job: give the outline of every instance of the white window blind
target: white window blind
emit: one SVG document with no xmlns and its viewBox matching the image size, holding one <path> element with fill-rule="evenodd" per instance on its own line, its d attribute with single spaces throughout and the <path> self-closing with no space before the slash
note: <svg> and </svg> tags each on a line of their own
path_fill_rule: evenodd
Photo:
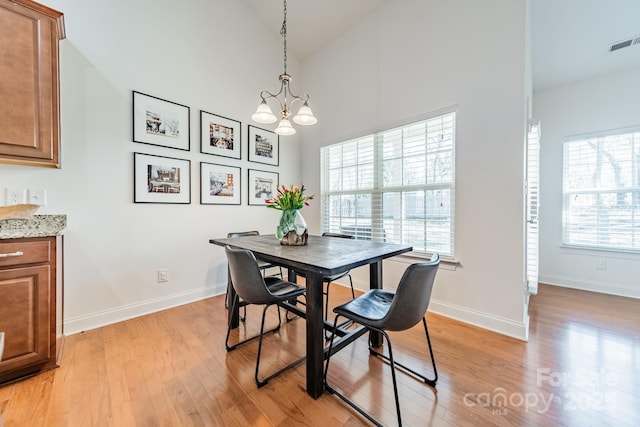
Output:
<svg viewBox="0 0 640 427">
<path fill-rule="evenodd" d="M 640 131 L 626 131 L 600 136 L 565 141 L 564 146 L 563 221 L 563 244 L 617 250 L 640 250 Z"/>
<path fill-rule="evenodd" d="M 321 148 L 321 225 L 323 231 L 350 234 L 360 239 L 367 239 L 412 245 L 415 252 L 430 253 L 436 252 L 445 257 L 454 257 L 454 248 L 455 111 L 429 119 Z"/>
<path fill-rule="evenodd" d="M 538 285 L 539 257 L 538 249 L 539 247 L 539 232 L 538 228 L 539 216 L 539 186 L 540 178 L 539 174 L 540 148 L 540 122 L 529 123 L 529 131 L 527 137 L 526 187 L 527 201 L 526 249 L 526 256 L 527 286 L 529 293 L 537 295 Z"/>
</svg>

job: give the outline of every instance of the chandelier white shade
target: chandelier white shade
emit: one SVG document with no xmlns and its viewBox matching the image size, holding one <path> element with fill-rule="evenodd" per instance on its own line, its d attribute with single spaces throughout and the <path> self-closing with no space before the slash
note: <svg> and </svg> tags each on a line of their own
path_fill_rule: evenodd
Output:
<svg viewBox="0 0 640 427">
<path fill-rule="evenodd" d="M 271 109 L 264 99 L 259 105 L 255 113 L 251 117 L 255 122 L 263 124 L 269 124 L 273 123 L 277 121 L 277 117 L 273 113 Z"/>
<path fill-rule="evenodd" d="M 306 101 L 300 109 L 297 115 L 293 117 L 294 122 L 300 125 L 312 125 L 317 123 L 317 118 L 314 116 L 312 111 L 307 102 Z"/>
<path fill-rule="evenodd" d="M 280 135 L 287 136 L 292 135 L 296 133 L 296 130 L 292 127 L 290 121 L 285 118 L 280 121 L 280 122 L 278 126 L 274 131 L 276 133 Z"/>
<path fill-rule="evenodd" d="M 292 77 L 287 74 L 287 1 L 284 0 L 284 18 L 282 27 L 280 32 L 284 39 L 284 72 L 278 77 L 281 84 L 280 89 L 276 94 L 266 91 L 260 92 L 261 102 L 256 111 L 251 117 L 256 123 L 267 124 L 275 123 L 278 119 L 269 106 L 268 101 L 274 101 L 278 107 L 281 119 L 277 127 L 274 131 L 280 135 L 286 136 L 295 134 L 296 130 L 292 126 L 289 120 L 292 108 L 295 103 L 303 103 L 297 114 L 293 116 L 293 120 L 296 124 L 305 126 L 317 123 L 317 120 L 308 104 L 309 95 L 305 93 L 301 95 L 294 95 L 291 91 L 290 84 Z"/>
</svg>

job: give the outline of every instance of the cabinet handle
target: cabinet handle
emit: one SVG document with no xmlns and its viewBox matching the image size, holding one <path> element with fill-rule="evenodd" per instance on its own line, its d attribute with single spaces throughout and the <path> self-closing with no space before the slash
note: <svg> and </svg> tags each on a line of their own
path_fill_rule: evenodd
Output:
<svg viewBox="0 0 640 427">
<path fill-rule="evenodd" d="M 0 253 L 0 258 L 15 257 L 24 255 L 25 254 L 21 251 L 15 251 L 17 252 L 9 253 Z"/>
</svg>

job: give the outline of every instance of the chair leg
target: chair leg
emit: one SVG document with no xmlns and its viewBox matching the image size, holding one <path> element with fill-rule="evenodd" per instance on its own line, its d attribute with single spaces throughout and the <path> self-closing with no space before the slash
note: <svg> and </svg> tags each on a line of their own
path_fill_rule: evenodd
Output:
<svg viewBox="0 0 640 427">
<path fill-rule="evenodd" d="M 268 383 L 268 381 L 278 376 L 283 373 L 289 369 L 294 367 L 306 360 L 306 357 L 304 356 L 298 359 L 284 367 L 274 373 L 263 379 L 259 379 L 259 369 L 261 353 L 263 338 L 263 332 L 265 319 L 267 310 L 272 304 L 269 304 L 264 306 L 262 317 L 261 327 L 261 331 L 259 337 L 259 342 L 257 354 L 255 373 L 255 381 L 258 388 L 262 387 Z M 279 325 L 280 323 L 280 307 L 276 305 L 278 311 Z"/>
<path fill-rule="evenodd" d="M 350 274 L 346 275 L 348 276 L 350 283 L 351 291 L 352 295 L 352 299 L 355 299 L 355 294 L 353 284 L 352 278 Z"/>
<path fill-rule="evenodd" d="M 262 345 L 263 339 L 263 335 L 266 312 L 269 306 L 270 305 L 265 305 L 263 309 L 259 339 L 258 349 L 257 353 L 255 373 L 255 381 L 259 389 L 268 382 L 266 381 L 261 381 L 258 376 L 260 360 Z M 278 306 L 278 311 L 279 321 L 280 319 L 280 311 Z"/>
<path fill-rule="evenodd" d="M 327 321 L 328 319 L 329 299 L 329 290 L 331 282 L 327 282 L 326 285 L 326 290 L 327 291 L 323 292 L 325 300 L 324 315 L 324 320 Z M 325 329 L 324 335 L 325 333 L 325 340 L 327 340 L 331 339 L 333 335 L 331 334 L 328 335 L 327 331 Z"/>
<path fill-rule="evenodd" d="M 329 384 L 327 379 L 329 366 L 333 347 L 333 342 L 337 332 L 339 315 L 337 315 L 334 321 L 333 330 L 330 339 L 330 341 L 324 373 L 324 381 L 325 387 L 328 392 L 337 396 L 343 401 L 367 419 L 377 427 L 383 427 L 383 425 L 360 407 L 336 389 Z M 399 424 L 401 427 L 397 389 L 394 370 L 392 368 L 394 388 L 396 400 L 396 406 L 398 413 L 398 418 Z M 390 341 L 388 340 L 389 344 L 390 346 Z"/>
<path fill-rule="evenodd" d="M 433 379 L 429 379 L 425 378 L 425 383 L 435 387 L 436 383 L 438 379 L 438 375 L 436 367 L 436 364 L 429 335 L 426 320 L 423 316 L 423 324 L 428 345 L 434 373 Z"/>
<path fill-rule="evenodd" d="M 392 376 L 392 380 L 394 389 L 394 394 L 396 406 L 398 425 L 402 426 L 400 405 L 397 387 L 396 372 L 396 365 L 393 358 L 392 348 L 391 341 L 387 333 L 381 330 L 378 330 L 385 336 L 387 343 L 388 347 L 390 364 Z"/>
<path fill-rule="evenodd" d="M 228 309 L 229 307 L 229 287 L 227 286 L 226 294 L 225 299 L 225 309 Z M 245 322 L 246 320 L 246 306 L 244 306 L 240 308 L 242 308 L 244 313 L 244 316 L 240 315 L 239 318 L 239 320 Z"/>
<path fill-rule="evenodd" d="M 326 292 L 324 292 L 325 298 L 325 305 L 324 318 L 326 322 L 328 320 L 329 298 L 329 289 L 332 282 L 327 282 Z M 352 295 L 352 299 L 355 299 L 355 294 L 351 275 L 349 273 L 348 277 L 349 277 L 351 291 Z M 347 320 L 338 326 L 344 327 L 353 323 L 351 320 Z M 329 340 L 331 337 L 329 332 L 325 331 L 325 340 Z"/>
<path fill-rule="evenodd" d="M 288 302 L 292 304 L 292 305 L 301 304 L 305 306 L 306 306 L 306 296 L 305 294 L 301 295 L 305 300 L 304 302 L 297 299 L 291 300 Z M 289 322 L 298 318 L 300 317 L 294 313 L 293 317 L 289 317 L 290 310 L 286 310 L 285 313 L 285 318 L 286 322 Z"/>
<path fill-rule="evenodd" d="M 420 379 L 431 387 L 435 387 L 438 377 L 435 360 L 425 318 L 423 316 L 423 324 L 427 341 L 429 351 L 434 373 L 434 378 L 428 378 L 424 375 L 398 362 L 395 362 L 395 365 L 412 374 Z M 390 358 L 383 354 L 377 351 L 369 344 L 369 349 L 370 353 L 383 359 L 390 363 Z"/>
<path fill-rule="evenodd" d="M 274 333 L 280 330 L 281 326 L 280 311 L 278 311 L 278 325 L 274 328 L 263 332 L 264 324 L 264 317 L 262 323 L 261 330 L 260 334 L 246 339 L 232 345 L 229 344 L 229 340 L 231 329 L 231 322 L 228 323 L 228 328 L 225 341 L 225 347 L 227 352 L 234 350 L 241 345 L 261 337 L 265 334 L 270 333 Z M 239 301 L 238 295 L 236 295 L 232 304 L 231 310 L 235 309 Z"/>
</svg>

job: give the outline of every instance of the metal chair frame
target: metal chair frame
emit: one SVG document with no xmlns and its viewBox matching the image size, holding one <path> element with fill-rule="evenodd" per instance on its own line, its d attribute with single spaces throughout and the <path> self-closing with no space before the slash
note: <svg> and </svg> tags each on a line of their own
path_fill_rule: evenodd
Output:
<svg viewBox="0 0 640 427">
<path fill-rule="evenodd" d="M 401 411 L 395 370 L 399 368 L 413 375 L 431 387 L 435 387 L 438 379 L 436 364 L 432 346 L 424 313 L 428 307 L 424 306 L 422 320 L 433 370 L 433 377 L 429 378 L 413 369 L 394 360 L 392 345 L 390 338 L 386 330 L 403 331 L 418 323 L 411 320 L 405 324 L 390 319 L 395 315 L 396 319 L 402 310 L 401 303 L 395 303 L 396 295 L 402 291 L 403 283 L 408 276 L 408 271 L 420 264 L 414 264 L 408 268 L 400 282 L 395 295 L 387 291 L 373 290 L 364 295 L 365 298 L 378 297 L 382 299 L 393 298 L 387 307 L 387 311 L 381 319 L 368 319 L 364 314 L 356 312 L 356 305 L 354 311 L 350 311 L 347 303 L 333 309 L 336 314 L 324 372 L 324 379 L 326 390 L 337 396 L 376 426 L 382 426 L 382 424 L 358 405 L 328 383 L 327 378 L 333 347 L 334 338 L 339 326 L 338 319 L 342 317 L 362 325 L 368 330 L 382 334 L 386 338 L 389 356 L 387 356 L 376 350 L 369 341 L 369 354 L 378 357 L 389 363 L 391 370 L 398 425 L 402 427 Z M 422 264 L 437 269 L 439 262 L 439 255 L 435 253 L 430 262 Z M 434 272 L 427 290 L 426 305 L 428 304 L 435 274 Z M 385 319 L 390 318 L 389 325 L 385 325 Z"/>
<path fill-rule="evenodd" d="M 279 304 L 304 295 L 307 289 L 275 277 L 264 278 L 261 274 L 252 251 L 237 249 L 227 246 L 226 251 L 229 262 L 229 269 L 233 279 L 234 287 L 237 291 L 245 285 L 236 285 L 237 281 L 245 277 L 254 289 L 243 295 L 236 293 L 230 309 L 235 310 L 240 304 L 247 305 L 251 304 L 258 305 L 264 305 L 259 334 L 245 339 L 234 344 L 229 343 L 231 329 L 231 321 L 229 321 L 225 342 L 225 347 L 228 352 L 234 350 L 240 346 L 256 339 L 259 340 L 254 378 L 258 388 L 263 387 L 272 379 L 303 362 L 306 356 L 300 358 L 266 377 L 261 379 L 259 375 L 260 362 L 264 335 L 270 333 L 275 333 L 279 331 L 282 323 Z M 275 304 L 278 311 L 278 325 L 274 328 L 264 331 L 267 309 Z M 246 265 L 236 265 L 237 260 L 234 256 L 245 257 Z M 264 288 L 259 288 L 261 283 Z M 239 301 L 242 296 L 243 301 Z"/>
</svg>

